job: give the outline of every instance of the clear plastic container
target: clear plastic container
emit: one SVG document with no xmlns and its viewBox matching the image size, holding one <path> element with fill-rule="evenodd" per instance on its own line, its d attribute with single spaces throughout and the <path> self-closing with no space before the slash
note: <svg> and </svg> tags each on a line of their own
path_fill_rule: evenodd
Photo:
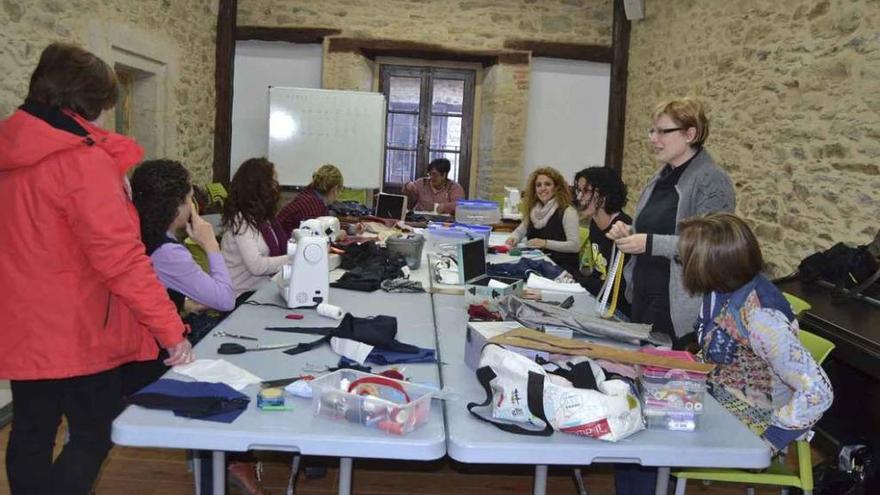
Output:
<svg viewBox="0 0 880 495">
<path fill-rule="evenodd" d="M 443 251 L 444 246 L 461 244 L 476 239 L 483 238 L 485 246 L 488 250 L 489 238 L 492 230 L 491 227 L 482 225 L 473 225 L 457 223 L 438 223 L 430 222 L 426 229 L 426 233 L 427 241 L 425 249 L 429 252 L 434 252 Z"/>
<path fill-rule="evenodd" d="M 378 429 L 390 434 L 405 435 L 430 420 L 431 401 L 434 389 L 377 375 L 344 369 L 321 376 L 310 383 L 313 394 L 313 409 L 315 415 L 344 420 Z"/>
<path fill-rule="evenodd" d="M 456 204 L 455 217 L 456 221 L 465 223 L 474 224 L 489 225 L 501 222 L 501 212 L 498 202 L 482 200 L 458 200 Z"/>
<path fill-rule="evenodd" d="M 699 427 L 700 415 L 689 412 L 675 412 L 651 410 L 644 410 L 646 426 L 651 429 L 662 429 L 674 431 L 694 431 Z"/>
</svg>

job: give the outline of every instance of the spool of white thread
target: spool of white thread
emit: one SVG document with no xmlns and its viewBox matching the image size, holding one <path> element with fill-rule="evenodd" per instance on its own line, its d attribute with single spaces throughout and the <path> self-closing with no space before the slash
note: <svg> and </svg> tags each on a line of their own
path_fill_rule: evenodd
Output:
<svg viewBox="0 0 880 495">
<path fill-rule="evenodd" d="M 344 314 L 343 310 L 340 307 L 326 303 L 322 303 L 317 306 L 316 310 L 319 315 L 330 318 L 338 320 L 343 318 Z"/>
</svg>

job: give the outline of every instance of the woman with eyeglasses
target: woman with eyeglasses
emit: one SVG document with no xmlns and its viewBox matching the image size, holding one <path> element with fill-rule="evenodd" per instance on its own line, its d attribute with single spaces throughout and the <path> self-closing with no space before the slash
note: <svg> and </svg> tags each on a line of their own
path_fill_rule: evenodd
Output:
<svg viewBox="0 0 880 495">
<path fill-rule="evenodd" d="M 682 268 L 678 260 L 679 222 L 693 216 L 715 212 L 733 212 L 735 208 L 735 193 L 731 179 L 703 147 L 709 133 L 709 123 L 701 102 L 693 98 L 683 98 L 658 104 L 652 115 L 652 126 L 648 131 L 648 137 L 660 168 L 648 182 L 636 206 L 633 226 L 617 221 L 608 234 L 620 250 L 631 256 L 625 267 L 626 297 L 631 304 L 631 321 L 652 324 L 654 331 L 670 335 L 674 349 L 681 349 L 694 340 L 694 324 L 699 315 L 701 297 L 687 293 L 682 280 Z M 614 471 L 617 494 L 653 493 L 657 470 L 638 466 L 618 465 Z"/>
</svg>

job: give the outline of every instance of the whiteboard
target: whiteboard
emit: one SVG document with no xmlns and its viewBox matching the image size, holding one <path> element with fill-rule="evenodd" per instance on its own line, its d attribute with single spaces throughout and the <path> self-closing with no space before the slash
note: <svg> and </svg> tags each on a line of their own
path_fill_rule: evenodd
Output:
<svg viewBox="0 0 880 495">
<path fill-rule="evenodd" d="M 280 185 L 303 186 L 310 182 L 312 173 L 323 164 L 329 163 L 335 165 L 342 171 L 346 187 L 357 188 L 380 188 L 383 167 L 385 122 L 385 99 L 382 93 L 279 87 L 269 87 L 269 159 L 275 164 Z"/>
<path fill-rule="evenodd" d="M 529 86 L 529 103 L 526 132 L 524 182 L 533 170 L 543 166 L 551 166 L 559 170 L 569 184 L 577 171 L 590 166 L 600 166 L 604 165 L 610 88 L 610 64 L 536 57 L 532 59 Z"/>
<path fill-rule="evenodd" d="M 321 81 L 323 50 L 321 44 L 300 44 L 248 40 L 237 41 L 235 46 L 230 174 L 233 177 L 242 162 L 252 157 L 268 157 L 268 88 L 272 86 L 321 88 Z"/>
</svg>

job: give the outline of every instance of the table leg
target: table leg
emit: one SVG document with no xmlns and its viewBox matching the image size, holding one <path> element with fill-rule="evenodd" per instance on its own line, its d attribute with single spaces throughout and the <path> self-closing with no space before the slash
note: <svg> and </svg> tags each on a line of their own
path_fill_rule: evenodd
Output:
<svg viewBox="0 0 880 495">
<path fill-rule="evenodd" d="M 536 465 L 535 468 L 533 495 L 546 495 L 546 487 L 548 471 L 548 465 Z"/>
<path fill-rule="evenodd" d="M 226 487 L 226 466 L 225 451 L 213 451 L 212 459 L 213 469 L 213 489 L 214 495 L 225 495 Z"/>
<path fill-rule="evenodd" d="M 670 475 L 670 467 L 659 467 L 657 470 L 657 479 L 655 489 L 655 495 L 667 495 L 668 491 L 668 486 Z"/>
<path fill-rule="evenodd" d="M 353 459 L 349 457 L 342 457 L 340 460 L 338 479 L 338 495 L 349 495 L 351 494 Z"/>
</svg>

